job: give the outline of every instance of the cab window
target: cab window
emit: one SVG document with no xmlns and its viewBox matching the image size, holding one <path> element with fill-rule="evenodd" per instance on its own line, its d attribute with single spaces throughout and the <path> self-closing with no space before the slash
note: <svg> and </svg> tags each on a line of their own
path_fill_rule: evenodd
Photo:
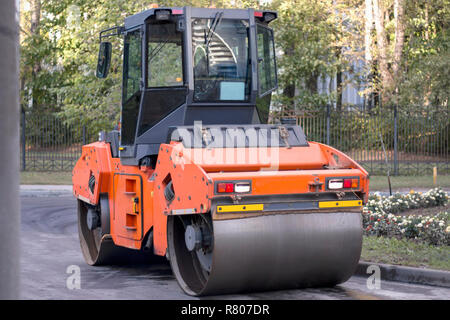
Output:
<svg viewBox="0 0 450 320">
<path fill-rule="evenodd" d="M 214 19 L 203 19 L 197 18 L 192 21 L 192 43 L 194 71 L 194 100 L 199 102 L 228 101 L 248 101 L 250 95 L 251 73 L 249 59 L 249 43 L 248 39 L 249 29 L 248 21 L 244 20 L 222 19 L 220 15 L 216 15 Z"/>
<path fill-rule="evenodd" d="M 277 88 L 277 77 L 276 73 L 275 52 L 273 32 L 271 29 L 259 24 L 257 26 L 257 35 L 258 57 L 258 65 L 259 87 L 259 93 L 261 97 Z"/>
<path fill-rule="evenodd" d="M 167 23 L 163 24 L 149 24 L 147 29 L 148 39 L 148 87 L 162 87 L 183 86 L 182 46 L 182 33 L 176 31 L 175 23 Z"/>
<path fill-rule="evenodd" d="M 140 90 L 140 83 L 142 79 L 141 71 L 142 57 L 141 59 L 142 44 L 140 30 L 136 30 L 129 33 L 125 36 L 124 48 L 124 84 L 123 88 L 124 92 L 124 103 L 135 93 Z"/>
<path fill-rule="evenodd" d="M 125 35 L 124 48 L 123 88 L 122 118 L 121 145 L 132 145 L 134 144 L 139 106 L 141 94 L 142 68 L 142 50 L 141 31 L 139 29 L 134 31 L 130 32 Z"/>
</svg>

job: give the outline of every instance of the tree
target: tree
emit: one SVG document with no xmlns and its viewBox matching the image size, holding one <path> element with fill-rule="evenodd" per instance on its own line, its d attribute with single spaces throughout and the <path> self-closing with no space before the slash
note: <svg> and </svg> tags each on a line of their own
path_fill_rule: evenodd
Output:
<svg viewBox="0 0 450 320">
<path fill-rule="evenodd" d="M 23 105 L 31 105 L 30 111 L 49 115 L 53 113 L 70 123 L 85 124 L 97 129 L 101 128 L 110 129 L 116 124 L 120 116 L 121 90 L 122 39 L 118 37 L 109 39 L 113 45 L 111 71 L 107 79 L 100 80 L 95 77 L 98 49 L 98 35 L 101 30 L 117 25 L 122 25 L 125 17 L 147 9 L 155 0 L 132 0 L 128 1 L 116 0 L 101 0 L 93 2 L 86 0 L 47 0 L 43 2 L 39 0 L 30 0 L 22 12 L 22 57 L 21 64 Z M 185 1 L 164 1 L 164 6 L 184 6 Z M 208 6 L 209 0 L 191 1 L 191 5 Z"/>
<path fill-rule="evenodd" d="M 404 0 L 394 0 L 393 6 L 390 3 L 387 7 L 379 0 L 372 0 L 373 16 L 375 24 L 376 33 L 377 59 L 380 72 L 380 84 L 379 88 L 382 92 L 383 103 L 386 103 L 393 100 L 393 94 L 397 86 L 399 69 L 402 57 L 404 41 L 404 32 L 405 28 L 404 15 Z M 393 21 L 395 26 L 393 44 L 389 44 L 389 39 L 386 32 L 386 24 L 393 22 L 389 19 L 391 7 L 393 7 L 394 15 Z M 393 55 L 389 54 L 389 45 L 393 45 Z"/>
<path fill-rule="evenodd" d="M 279 0 L 271 2 L 270 7 L 278 11 L 279 17 L 273 24 L 275 30 L 277 47 L 281 50 L 278 61 L 280 73 L 279 79 L 283 94 L 279 98 L 283 104 L 291 108 L 314 109 L 330 102 L 330 97 L 318 91 L 318 80 L 327 76 L 334 77 L 337 72 L 342 72 L 348 68 L 346 58 L 341 52 L 341 39 L 345 32 L 339 22 L 343 18 L 335 15 L 337 8 L 333 5 L 333 1 L 319 0 L 308 1 L 304 0 L 297 0 L 283 1 Z"/>
<path fill-rule="evenodd" d="M 361 93 L 368 96 L 380 93 L 385 103 L 418 104 L 448 106 L 448 31 L 450 0 L 281 0 L 265 1 L 263 6 L 256 0 L 198 0 L 186 2 L 173 0 L 160 3 L 169 6 L 179 6 L 190 5 L 200 7 L 242 7 L 264 8 L 278 12 L 278 19 L 271 23 L 275 32 L 279 72 L 279 92 L 275 100 L 292 109 L 317 109 L 328 103 L 335 103 L 339 109 L 344 107 L 341 97 L 343 88 L 349 83 L 364 84 L 365 88 Z M 148 8 L 155 0 L 99 0 L 94 2 L 86 0 L 22 0 L 21 5 L 21 88 L 22 106 L 30 112 L 55 115 L 69 122 L 91 124 L 96 127 L 111 128 L 119 118 L 121 99 L 121 62 L 122 38 L 112 38 L 113 52 L 110 76 L 102 81 L 95 77 L 99 32 L 109 27 L 122 24 L 125 17 Z M 333 79 L 329 83 L 329 94 L 324 94 L 322 79 Z M 353 67 L 361 64 L 365 63 L 366 69 L 361 72 Z M 338 88 L 330 88 L 335 79 Z M 395 93 L 397 87 L 399 95 L 397 100 Z"/>
<path fill-rule="evenodd" d="M 449 32 L 450 14 L 450 0 L 435 0 L 431 2 L 424 0 L 417 0 L 409 3 L 405 8 L 405 18 L 406 22 L 405 33 L 404 60 L 399 73 L 399 104 L 426 110 L 433 108 L 448 108 L 450 80 L 448 73 L 450 66 L 450 36 Z"/>
<path fill-rule="evenodd" d="M 398 0 L 365 0 L 365 45 L 368 82 L 370 83 L 368 91 L 377 92 L 382 95 L 383 104 L 424 105 L 448 105 L 448 92 L 445 88 L 448 82 L 448 76 L 444 70 L 448 70 L 448 55 L 449 39 L 448 41 L 449 0 L 435 0 L 431 1 L 421 0 L 410 1 Z M 375 35 L 372 39 L 372 17 L 375 25 Z M 373 80 L 369 76 L 373 74 Z M 375 68 L 371 67 L 375 64 Z"/>
</svg>

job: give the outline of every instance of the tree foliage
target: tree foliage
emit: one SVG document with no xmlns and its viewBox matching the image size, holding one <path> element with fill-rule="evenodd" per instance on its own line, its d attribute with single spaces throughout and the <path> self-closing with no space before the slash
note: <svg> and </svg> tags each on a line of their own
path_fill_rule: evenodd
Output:
<svg viewBox="0 0 450 320">
<path fill-rule="evenodd" d="M 200 7 L 242 7 L 264 8 L 277 11 L 279 17 L 272 25 L 275 30 L 279 72 L 279 91 L 276 100 L 290 108 L 302 109 L 319 107 L 329 103 L 339 103 L 344 85 L 352 82 L 364 85 L 365 89 L 360 93 L 366 96 L 375 93 L 385 97 L 385 103 L 399 103 L 405 105 L 448 107 L 449 83 L 448 73 L 450 60 L 448 24 L 450 20 L 449 0 L 276 0 L 260 2 L 252 0 L 236 1 L 227 0 L 217 1 L 204 0 L 184 1 L 171 0 L 160 2 L 160 6 L 179 6 L 190 5 Z M 21 93 L 23 108 L 34 113 L 54 113 L 68 122 L 89 124 L 100 128 L 112 128 L 120 117 L 122 60 L 121 56 L 122 42 L 120 38 L 112 39 L 113 51 L 110 73 L 107 79 L 100 80 L 95 77 L 100 30 L 122 24 L 125 17 L 149 8 L 153 0 L 23 0 L 21 4 Z M 329 87 L 328 94 L 324 94 L 318 87 L 319 80 L 327 78 L 338 79 L 336 88 Z M 354 66 L 363 63 L 367 67 L 363 70 L 356 70 Z M 366 9 L 368 5 L 372 14 L 369 22 Z"/>
<path fill-rule="evenodd" d="M 328 97 L 319 93 L 317 86 L 318 78 L 335 73 L 344 66 L 343 60 L 337 57 L 338 49 L 335 44 L 340 36 L 339 28 L 333 10 L 332 1 L 322 0 L 275 0 L 271 5 L 277 9 L 279 16 L 274 25 L 278 47 L 281 51 L 279 56 L 280 84 L 285 93 L 282 97 L 284 103 L 295 102 L 299 103 L 302 107 L 323 105 L 329 102 Z"/>
<path fill-rule="evenodd" d="M 450 35 L 449 31 L 450 17 L 450 1 L 446 0 L 435 0 L 431 1 L 422 0 L 409 2 L 406 8 L 407 16 L 406 43 L 404 51 L 404 58 L 402 62 L 402 71 L 399 82 L 400 102 L 403 105 L 409 105 L 417 107 L 428 106 L 436 108 L 443 107 L 448 107 L 450 89 L 450 79 L 448 70 L 450 70 Z"/>
</svg>

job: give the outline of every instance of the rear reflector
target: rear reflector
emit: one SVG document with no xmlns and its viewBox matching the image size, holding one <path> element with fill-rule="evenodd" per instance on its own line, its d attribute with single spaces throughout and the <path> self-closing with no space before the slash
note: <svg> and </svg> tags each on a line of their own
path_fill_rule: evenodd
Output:
<svg viewBox="0 0 450 320">
<path fill-rule="evenodd" d="M 344 207 L 358 207 L 362 206 L 362 201 L 360 200 L 349 200 L 345 201 L 329 201 L 319 202 L 319 208 L 325 208 Z"/>
<path fill-rule="evenodd" d="M 217 212 L 221 213 L 238 212 L 259 211 L 263 211 L 264 209 L 264 204 L 245 204 L 243 205 L 228 205 L 218 206 L 217 208 Z"/>
<path fill-rule="evenodd" d="M 255 11 L 254 14 L 255 17 L 263 17 L 263 12 Z"/>
</svg>

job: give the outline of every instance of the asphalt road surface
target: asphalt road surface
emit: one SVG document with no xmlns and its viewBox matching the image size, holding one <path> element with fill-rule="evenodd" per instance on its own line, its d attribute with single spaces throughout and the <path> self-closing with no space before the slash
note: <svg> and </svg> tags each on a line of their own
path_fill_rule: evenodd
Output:
<svg viewBox="0 0 450 320">
<path fill-rule="evenodd" d="M 183 293 L 172 274 L 168 263 L 162 262 L 153 265 L 93 267 L 84 262 L 79 246 L 76 217 L 76 200 L 66 193 L 45 196 L 22 193 L 21 200 L 22 223 L 21 228 L 21 299 L 189 299 L 193 298 Z M 450 289 L 396 282 L 381 281 L 381 289 L 368 289 L 366 278 L 353 276 L 348 282 L 332 288 L 289 290 L 206 297 L 208 299 L 333 299 L 450 299 Z M 79 283 L 74 277 L 79 274 Z"/>
</svg>

